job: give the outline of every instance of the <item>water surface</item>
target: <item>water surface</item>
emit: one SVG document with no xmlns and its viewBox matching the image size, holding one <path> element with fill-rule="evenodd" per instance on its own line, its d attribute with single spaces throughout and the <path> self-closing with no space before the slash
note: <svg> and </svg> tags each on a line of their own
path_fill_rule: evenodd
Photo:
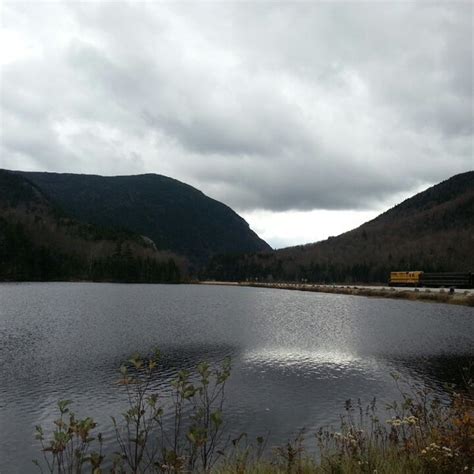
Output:
<svg viewBox="0 0 474 474">
<path fill-rule="evenodd" d="M 145 353 L 159 346 L 165 356 L 157 386 L 163 388 L 178 368 L 193 368 L 200 361 L 218 362 L 228 355 L 232 357 L 233 369 L 227 392 L 226 420 L 232 433 L 248 432 L 249 437 L 266 435 L 270 445 L 285 442 L 303 427 L 310 433 L 319 426 L 336 423 L 347 399 L 390 401 L 398 396 L 390 374 L 395 371 L 411 382 L 424 382 L 440 392 L 445 381 L 457 381 L 461 368 L 474 354 L 474 309 L 441 304 L 269 289 L 194 285 L 139 285 L 72 283 L 0 284 L 0 467 L 0 473 L 37 472 L 31 462 L 39 453 L 34 437 L 34 425 L 49 426 L 56 415 L 55 404 L 58 399 L 72 399 L 77 414 L 96 418 L 107 441 L 111 436 L 110 415 L 119 415 L 124 409 L 124 395 L 116 384 L 119 364 L 135 351 Z"/>
</svg>

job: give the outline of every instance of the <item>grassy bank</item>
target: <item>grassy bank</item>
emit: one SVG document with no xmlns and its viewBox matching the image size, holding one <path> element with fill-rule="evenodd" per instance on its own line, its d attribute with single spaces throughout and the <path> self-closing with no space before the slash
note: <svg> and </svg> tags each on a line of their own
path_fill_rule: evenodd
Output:
<svg viewBox="0 0 474 474">
<path fill-rule="evenodd" d="M 119 389 L 127 392 L 128 404 L 118 418 L 111 417 L 115 436 L 107 441 L 109 452 L 112 445 L 113 454 L 103 454 L 104 439 L 97 429 L 97 425 L 91 417 L 79 418 L 71 411 L 71 401 L 65 400 L 58 402 L 59 414 L 51 430 L 36 427 L 36 438 L 42 446 L 42 459 L 35 463 L 42 472 L 61 473 L 175 473 L 256 474 L 279 473 L 399 474 L 406 473 L 472 473 L 474 468 L 474 404 L 471 375 L 467 370 L 463 387 L 447 387 L 442 401 L 426 387 L 408 386 L 393 375 L 400 394 L 399 400 L 379 411 L 375 399 L 367 405 L 347 399 L 338 428 L 324 427 L 311 434 L 302 432 L 294 439 L 270 450 L 264 438 L 249 440 L 245 434 L 233 439 L 225 433 L 225 387 L 231 372 L 230 361 L 226 359 L 220 367 L 212 367 L 205 363 L 199 364 L 194 371 L 179 371 L 168 387 L 161 388 L 161 393 L 155 392 L 153 381 L 160 366 L 157 356 L 145 358 L 134 356 L 120 367 Z M 313 447 L 309 452 L 304 449 L 309 444 Z"/>
<path fill-rule="evenodd" d="M 359 286 L 346 286 L 324 285 L 301 283 L 274 283 L 252 282 L 241 282 L 237 285 L 251 287 L 281 289 L 303 291 L 339 294 L 382 298 L 401 299 L 405 299 L 415 301 L 422 301 L 444 303 L 474 307 L 474 294 L 464 290 L 457 290 L 451 295 L 448 290 L 437 291 L 423 288 L 411 290 L 405 290 L 401 288 L 386 288 L 382 287 L 378 288 Z M 238 283 L 230 282 L 201 282 L 205 284 L 235 285 Z"/>
</svg>

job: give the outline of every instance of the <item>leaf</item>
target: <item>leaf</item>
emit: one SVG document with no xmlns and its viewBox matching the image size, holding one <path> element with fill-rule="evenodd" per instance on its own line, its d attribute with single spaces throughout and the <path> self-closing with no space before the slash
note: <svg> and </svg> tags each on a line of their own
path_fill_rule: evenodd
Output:
<svg viewBox="0 0 474 474">
<path fill-rule="evenodd" d="M 194 396 L 195 392 L 194 388 L 193 388 L 186 390 L 183 395 L 183 398 L 188 399 Z"/>
<path fill-rule="evenodd" d="M 222 424 L 223 420 L 222 417 L 222 413 L 219 409 L 218 411 L 211 413 L 211 420 L 217 428 L 218 427 Z"/>
<path fill-rule="evenodd" d="M 61 413 L 67 413 L 69 410 L 67 408 L 72 402 L 71 400 L 59 400 L 58 402 L 58 406 Z"/>
</svg>

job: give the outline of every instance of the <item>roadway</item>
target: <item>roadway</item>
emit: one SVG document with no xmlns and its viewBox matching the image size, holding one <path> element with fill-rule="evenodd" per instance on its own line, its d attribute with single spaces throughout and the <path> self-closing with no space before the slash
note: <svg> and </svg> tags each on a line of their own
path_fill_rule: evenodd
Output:
<svg viewBox="0 0 474 474">
<path fill-rule="evenodd" d="M 387 286 L 355 285 L 313 285 L 316 286 L 331 287 L 342 288 L 365 289 L 384 290 L 407 291 L 430 292 L 438 293 L 449 292 L 449 288 L 427 287 L 393 287 L 386 285 Z M 474 294 L 474 288 L 470 289 L 459 289 L 455 288 L 455 293 L 466 294 Z"/>
<path fill-rule="evenodd" d="M 393 287 L 386 285 L 361 285 L 325 284 L 299 283 L 281 283 L 275 282 L 271 283 L 265 282 L 240 282 L 243 285 L 255 283 L 256 285 L 267 286 L 275 288 L 281 287 L 282 288 L 289 287 L 303 289 L 329 289 L 346 289 L 362 290 L 366 289 L 404 292 L 408 291 L 415 292 L 448 293 L 450 288 L 426 287 Z M 468 289 L 459 289 L 455 288 L 455 294 L 466 295 L 474 295 L 474 288 Z"/>
</svg>

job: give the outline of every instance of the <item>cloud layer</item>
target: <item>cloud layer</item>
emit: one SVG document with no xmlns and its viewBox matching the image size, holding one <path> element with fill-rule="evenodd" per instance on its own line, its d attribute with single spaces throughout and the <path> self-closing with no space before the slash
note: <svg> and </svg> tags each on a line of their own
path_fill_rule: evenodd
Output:
<svg viewBox="0 0 474 474">
<path fill-rule="evenodd" d="M 1 134 L 0 167 L 109 174 L 156 172 L 183 180 L 241 211 L 374 210 L 394 196 L 473 168 L 473 4 L 469 3 L 277 3 L 80 3 L 67 4 L 4 4 L 2 13 Z"/>
</svg>

